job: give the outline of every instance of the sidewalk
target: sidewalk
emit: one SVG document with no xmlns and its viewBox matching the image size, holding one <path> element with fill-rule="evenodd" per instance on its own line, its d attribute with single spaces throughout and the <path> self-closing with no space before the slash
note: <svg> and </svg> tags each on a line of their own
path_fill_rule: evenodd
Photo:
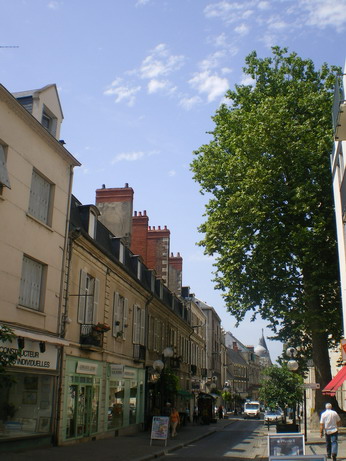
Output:
<svg viewBox="0 0 346 461">
<path fill-rule="evenodd" d="M 0 457 L 1 461 L 91 461 L 115 461 L 143 461 L 150 460 L 194 442 L 202 438 L 209 436 L 218 430 L 222 430 L 227 425 L 232 424 L 232 420 L 223 419 L 214 424 L 204 425 L 189 423 L 181 428 L 178 433 L 177 437 L 167 439 L 167 447 L 163 441 L 157 440 L 153 440 L 150 446 L 150 434 L 148 431 L 126 436 L 121 436 L 112 438 L 86 442 L 70 446 L 44 448 L 29 450 L 25 452 L 15 453 L 0 453 Z"/>
<path fill-rule="evenodd" d="M 87 442 L 65 447 L 53 447 L 29 450 L 25 452 L 13 453 L 0 453 L 0 461 L 100 461 L 115 461 L 145 461 L 153 459 L 198 441 L 202 438 L 209 436 L 233 423 L 234 419 L 230 417 L 209 425 L 204 425 L 189 423 L 181 428 L 176 438 L 168 439 L 166 447 L 163 441 L 153 440 L 150 446 L 150 432 L 142 432 L 137 434 Z M 266 426 L 262 425 L 258 428 L 257 442 L 253 448 L 251 458 L 258 460 L 268 460 L 267 434 L 277 433 L 275 426 L 270 426 L 269 433 Z M 325 440 L 320 438 L 318 431 L 309 431 L 307 437 L 307 441 L 305 445 L 305 455 L 326 455 Z M 338 460 L 346 460 L 346 428 L 341 428 L 339 439 L 339 449 Z M 235 458 L 241 459 L 238 453 Z"/>
</svg>

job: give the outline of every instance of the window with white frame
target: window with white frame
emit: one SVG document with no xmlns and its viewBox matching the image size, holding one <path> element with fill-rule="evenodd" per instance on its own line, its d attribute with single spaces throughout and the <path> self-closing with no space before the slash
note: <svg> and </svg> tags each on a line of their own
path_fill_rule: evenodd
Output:
<svg viewBox="0 0 346 461">
<path fill-rule="evenodd" d="M 50 226 L 51 220 L 51 210 L 52 184 L 35 170 L 33 170 L 32 175 L 32 179 L 30 192 L 29 207 L 28 211 L 30 215 Z"/>
<path fill-rule="evenodd" d="M 144 309 L 137 305 L 134 305 L 133 312 L 134 313 L 133 318 L 133 343 L 136 344 L 144 345 L 145 337 L 144 338 L 145 328 L 145 313 Z"/>
<path fill-rule="evenodd" d="M 11 188 L 7 169 L 7 151 L 6 147 L 1 144 L 0 145 L 0 196 L 2 192 L 2 189 L 4 186 L 9 188 L 10 190 Z"/>
<path fill-rule="evenodd" d="M 57 126 L 57 119 L 51 111 L 45 106 L 43 108 L 41 123 L 53 136 L 56 136 Z"/>
<path fill-rule="evenodd" d="M 126 330 L 128 326 L 127 321 L 128 323 L 128 299 L 123 296 L 115 291 L 113 299 L 113 324 L 112 333 L 114 337 L 121 337 L 126 340 Z"/>
<path fill-rule="evenodd" d="M 22 272 L 20 284 L 19 304 L 25 307 L 38 311 L 42 310 L 42 295 L 43 279 L 45 271 L 45 265 L 29 257 L 24 255 L 23 258 Z"/>
<path fill-rule="evenodd" d="M 79 301 L 78 308 L 78 322 L 82 324 L 95 324 L 97 317 L 97 311 L 99 300 L 99 280 L 92 276 L 82 269 L 80 272 Z"/>
</svg>

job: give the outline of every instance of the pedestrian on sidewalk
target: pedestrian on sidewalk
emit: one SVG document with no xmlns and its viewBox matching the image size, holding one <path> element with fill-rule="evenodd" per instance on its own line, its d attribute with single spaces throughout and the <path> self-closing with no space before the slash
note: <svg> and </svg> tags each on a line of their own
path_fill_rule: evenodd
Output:
<svg viewBox="0 0 346 461">
<path fill-rule="evenodd" d="M 327 458 L 333 458 L 333 461 L 335 461 L 337 456 L 338 450 L 338 427 L 341 422 L 339 415 L 332 409 L 332 405 L 328 402 L 325 407 L 327 409 L 321 414 L 320 425 L 320 435 L 322 439 L 324 432 L 325 436 L 327 448 Z"/>
<path fill-rule="evenodd" d="M 172 410 L 170 416 L 171 434 L 172 437 L 175 437 L 177 434 L 177 430 L 176 432 L 177 427 L 180 422 L 180 417 L 178 411 L 175 409 L 177 408 L 172 408 Z"/>
</svg>

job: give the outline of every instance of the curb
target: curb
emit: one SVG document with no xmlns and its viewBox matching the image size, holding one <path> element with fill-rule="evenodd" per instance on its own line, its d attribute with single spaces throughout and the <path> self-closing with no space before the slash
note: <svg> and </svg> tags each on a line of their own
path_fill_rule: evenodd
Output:
<svg viewBox="0 0 346 461">
<path fill-rule="evenodd" d="M 211 435 L 212 435 L 218 431 L 219 430 L 215 428 L 208 432 L 199 436 L 171 447 L 166 448 L 159 452 L 153 453 L 140 458 L 136 458 L 136 459 L 132 461 L 148 461 L 152 459 L 158 458 L 162 456 L 166 456 L 170 453 L 177 450 L 182 448 L 190 444 L 198 441 Z M 224 425 L 223 428 L 227 427 L 233 423 L 233 421 L 228 422 L 230 423 Z"/>
</svg>

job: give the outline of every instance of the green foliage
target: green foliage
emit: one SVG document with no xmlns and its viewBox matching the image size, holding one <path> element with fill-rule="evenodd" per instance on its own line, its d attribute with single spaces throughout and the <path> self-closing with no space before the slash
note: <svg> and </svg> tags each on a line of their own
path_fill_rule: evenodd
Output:
<svg viewBox="0 0 346 461">
<path fill-rule="evenodd" d="M 316 71 L 311 60 L 298 57 L 295 53 L 288 54 L 285 48 L 273 47 L 273 57 L 259 59 L 255 51 L 246 58 L 244 73 L 253 79 L 252 85 L 238 85 L 227 93 L 229 105 L 222 105 L 213 118 L 215 125 L 211 142 L 197 150 L 191 166 L 196 181 L 201 185 L 201 192 L 212 195 L 206 206 L 206 220 L 198 229 L 205 235 L 200 245 L 204 246 L 206 255 L 216 255 L 215 288 L 222 290 L 227 309 L 240 322 L 249 311 L 266 319 L 278 339 L 285 340 L 290 339 L 301 345 L 308 355 L 313 341 L 317 348 L 328 348 L 328 336 L 335 342 L 339 340 L 341 333 L 341 309 L 334 215 L 329 158 L 332 148 L 332 134 L 331 113 L 336 67 L 330 67 L 326 64 Z"/>
<path fill-rule="evenodd" d="M 14 346 L 13 352 L 5 351 L 0 351 L 0 373 L 5 373 L 6 367 L 14 364 L 20 355 L 20 351 Z M 12 342 L 15 336 L 10 328 L 4 325 L 0 325 L 0 343 L 6 341 Z"/>
<path fill-rule="evenodd" d="M 303 395 L 303 390 L 302 385 L 303 381 L 302 377 L 290 371 L 285 367 L 272 366 L 267 368 L 263 371 L 263 377 L 259 394 L 260 396 L 260 400 L 264 402 L 266 407 L 274 409 L 279 406 L 284 409 L 288 407 L 295 408 L 296 404 L 302 401 Z"/>
<path fill-rule="evenodd" d="M 166 398 L 166 400 L 171 401 L 173 401 L 176 394 L 179 389 L 179 379 L 172 369 L 168 368 L 165 367 L 162 372 L 160 376 L 159 383 L 159 387 L 164 391 Z"/>
</svg>

